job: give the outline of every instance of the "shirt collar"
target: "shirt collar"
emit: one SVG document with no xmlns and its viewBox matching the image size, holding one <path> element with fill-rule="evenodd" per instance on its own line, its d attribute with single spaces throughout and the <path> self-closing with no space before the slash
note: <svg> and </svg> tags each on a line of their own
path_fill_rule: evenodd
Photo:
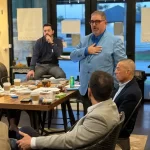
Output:
<svg viewBox="0 0 150 150">
<path fill-rule="evenodd" d="M 103 33 L 102 32 L 99 36 L 95 36 L 93 33 L 92 38 L 93 44 L 95 41 L 99 41 L 103 35 L 106 30 L 106 28 Z"/>
<path fill-rule="evenodd" d="M 88 107 L 87 111 L 88 113 L 95 109 L 99 104 L 100 106 L 102 102 L 98 102 L 98 103 L 93 105 L 89 107 Z"/>
<path fill-rule="evenodd" d="M 119 83 L 119 87 L 122 87 L 126 85 L 127 83 L 131 81 L 130 79 L 129 81 L 128 81 L 124 83 Z"/>
</svg>

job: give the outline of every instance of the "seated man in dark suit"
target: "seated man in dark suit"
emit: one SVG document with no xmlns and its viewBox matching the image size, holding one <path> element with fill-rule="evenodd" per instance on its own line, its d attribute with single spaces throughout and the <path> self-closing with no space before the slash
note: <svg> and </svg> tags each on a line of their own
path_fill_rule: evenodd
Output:
<svg viewBox="0 0 150 150">
<path fill-rule="evenodd" d="M 35 137 L 31 138 L 29 135 L 22 132 L 18 132 L 24 137 L 21 140 L 17 141 L 19 147 L 25 150 L 26 149 L 31 149 L 29 148 L 36 149 L 50 148 L 53 149 L 73 149 L 87 145 L 102 137 L 110 131 L 114 125 L 116 125 L 119 121 L 119 115 L 118 110 L 115 103 L 114 103 L 110 97 L 113 89 L 113 78 L 107 73 L 101 71 L 97 71 L 93 73 L 89 82 L 88 94 L 90 101 L 91 99 L 92 106 L 89 107 L 88 110 L 87 114 L 79 120 L 75 126 L 71 130 L 66 133 L 57 135 L 53 135 L 40 137 Z M 31 128 L 29 128 L 30 130 L 31 132 Z M 33 131 L 32 136 L 34 132 L 35 131 Z"/>
<path fill-rule="evenodd" d="M 126 60 L 122 60 L 118 63 L 115 71 L 116 77 L 119 82 L 119 88 L 118 90 L 113 98 L 113 100 L 116 104 L 118 108 L 119 112 L 124 111 L 125 113 L 125 119 L 124 124 L 127 121 L 142 96 L 141 91 L 134 77 L 135 67 L 135 66 L 134 62 L 130 59 L 124 59 Z M 133 131 L 137 116 L 138 112 L 138 110 L 137 109 L 125 127 L 121 132 L 119 137 L 122 138 L 128 138 L 132 132 Z"/>
</svg>

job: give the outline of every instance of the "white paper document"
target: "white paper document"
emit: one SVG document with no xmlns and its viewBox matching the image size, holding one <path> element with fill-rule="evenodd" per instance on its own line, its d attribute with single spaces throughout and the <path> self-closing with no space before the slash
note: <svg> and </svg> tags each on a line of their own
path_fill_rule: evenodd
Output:
<svg viewBox="0 0 150 150">
<path fill-rule="evenodd" d="M 67 34 L 79 34 L 80 32 L 80 20 L 63 20 L 62 22 L 61 20 L 61 25 L 62 33 Z"/>
<path fill-rule="evenodd" d="M 43 33 L 43 29 L 42 25 L 43 20 L 42 13 L 42 8 L 18 8 L 17 11 L 17 19 L 18 35 L 18 40 L 31 41 L 35 41 L 39 38 L 42 37 Z"/>
<path fill-rule="evenodd" d="M 141 41 L 144 42 L 150 42 L 150 18 L 149 20 L 150 16 L 149 18 L 150 11 L 150 8 L 142 8 L 141 15 Z"/>
</svg>

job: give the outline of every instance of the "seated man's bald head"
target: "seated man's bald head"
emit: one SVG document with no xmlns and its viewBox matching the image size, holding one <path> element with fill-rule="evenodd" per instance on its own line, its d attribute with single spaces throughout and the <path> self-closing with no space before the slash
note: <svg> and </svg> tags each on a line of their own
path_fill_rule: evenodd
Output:
<svg viewBox="0 0 150 150">
<path fill-rule="evenodd" d="M 135 68 L 135 64 L 133 60 L 129 59 L 123 59 L 125 60 L 121 60 L 120 63 L 122 63 L 125 68 L 131 71 L 131 72 L 134 77 Z"/>
<path fill-rule="evenodd" d="M 132 80 L 132 79 L 134 76 L 135 68 L 135 64 L 133 60 L 129 59 L 125 59 L 120 61 L 119 61 L 116 68 L 115 72 L 117 80 L 122 83 L 124 83 L 128 81 Z"/>
</svg>

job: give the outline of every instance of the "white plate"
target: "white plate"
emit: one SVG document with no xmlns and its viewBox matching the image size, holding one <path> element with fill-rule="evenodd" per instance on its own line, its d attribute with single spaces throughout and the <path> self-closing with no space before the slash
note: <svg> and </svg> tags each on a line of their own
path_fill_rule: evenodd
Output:
<svg viewBox="0 0 150 150">
<path fill-rule="evenodd" d="M 79 88 L 81 86 L 79 85 L 74 85 L 74 88 Z M 70 88 L 70 85 L 68 85 L 64 87 L 69 88 Z"/>
<path fill-rule="evenodd" d="M 12 93 L 8 94 L 11 96 L 16 96 L 16 94 Z M 17 96 L 18 96 L 18 95 L 17 94 Z"/>
<path fill-rule="evenodd" d="M 5 90 L 2 88 L 0 88 L 0 92 L 3 91 Z"/>
<path fill-rule="evenodd" d="M 40 94 L 48 94 L 52 91 L 41 91 Z"/>
<path fill-rule="evenodd" d="M 20 90 L 18 91 L 17 92 L 17 93 L 22 94 L 30 94 L 32 92 L 29 90 Z"/>
<path fill-rule="evenodd" d="M 50 80 L 52 84 L 58 84 L 59 82 L 59 80 L 57 79 L 48 79 Z"/>
<path fill-rule="evenodd" d="M 29 89 L 27 87 L 23 87 L 17 88 L 13 87 L 15 88 L 10 88 L 10 90 L 20 91 Z"/>
<path fill-rule="evenodd" d="M 0 93 L 4 92 L 4 89 L 0 89 Z"/>
<path fill-rule="evenodd" d="M 50 90 L 55 92 L 59 92 L 61 90 L 58 88 L 50 88 Z"/>
<path fill-rule="evenodd" d="M 61 90 L 58 88 L 52 88 L 46 87 L 48 88 L 44 87 L 39 88 L 32 91 L 34 92 L 38 92 L 47 91 L 52 91 L 57 92 Z"/>
<path fill-rule="evenodd" d="M 28 89 L 33 90 L 31 89 L 36 89 L 38 87 L 34 85 L 28 85 Z"/>
<path fill-rule="evenodd" d="M 78 90 L 80 86 L 81 85 L 74 85 L 74 87 L 72 88 L 70 88 L 70 85 L 66 85 L 68 86 L 65 86 L 67 90 Z"/>
</svg>

